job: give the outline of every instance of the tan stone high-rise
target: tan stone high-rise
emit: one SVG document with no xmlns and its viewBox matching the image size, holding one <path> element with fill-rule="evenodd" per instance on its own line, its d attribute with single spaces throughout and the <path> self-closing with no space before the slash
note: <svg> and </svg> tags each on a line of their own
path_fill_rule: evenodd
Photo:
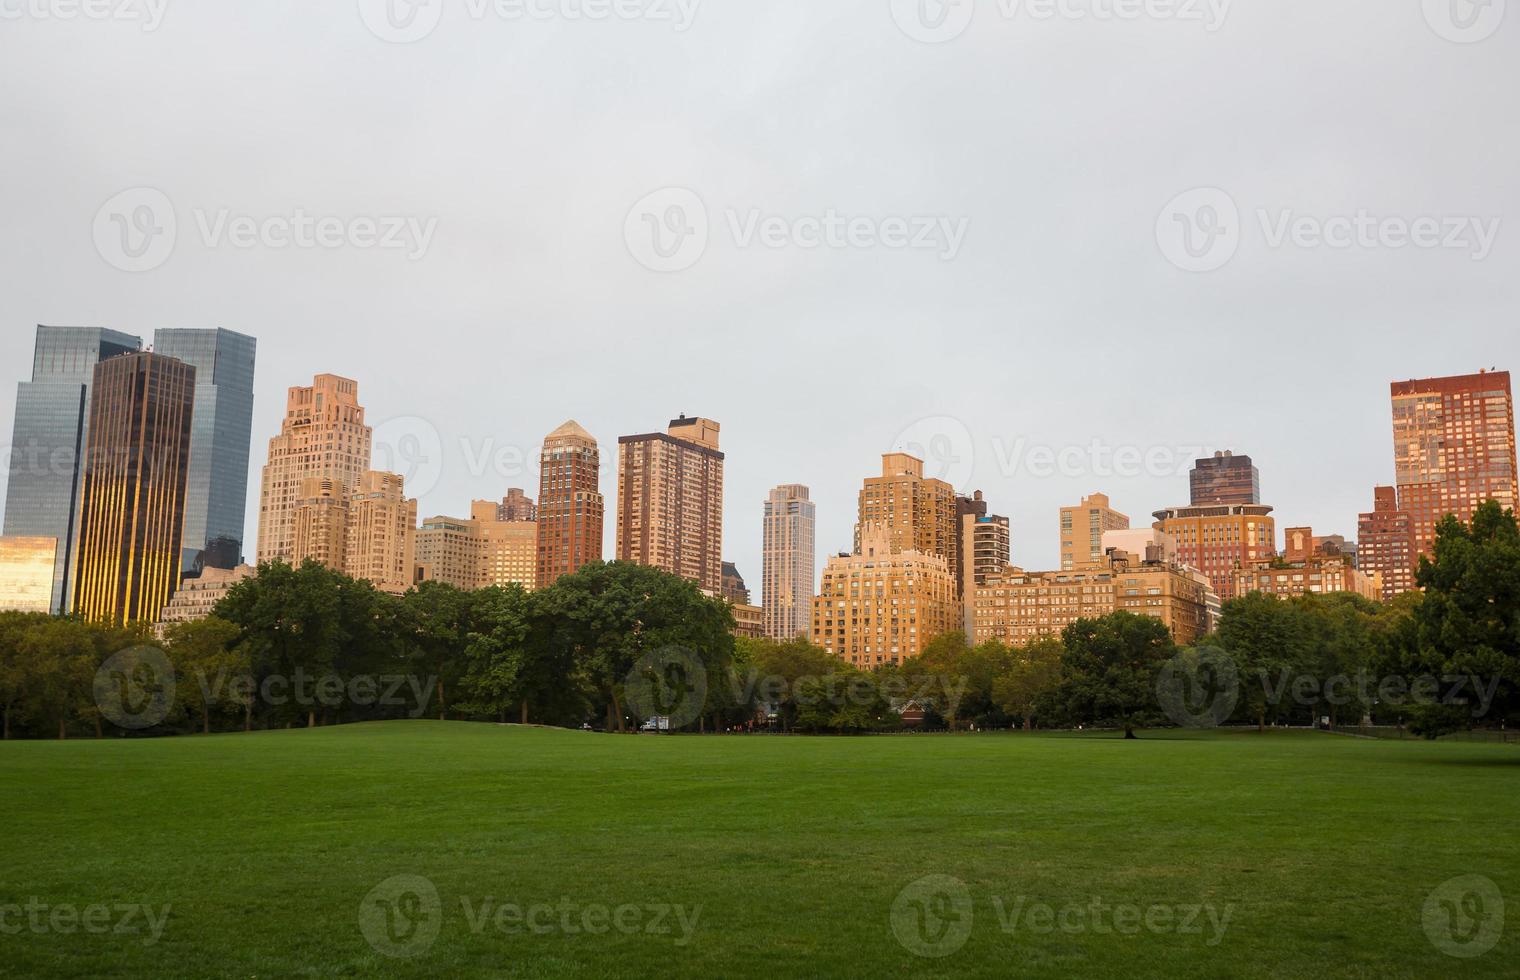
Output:
<svg viewBox="0 0 1520 980">
<path fill-rule="evenodd" d="M 1060 512 L 1061 570 L 1068 571 L 1090 568 L 1101 568 L 1106 566 L 1102 535 L 1109 531 L 1129 529 L 1130 517 L 1110 507 L 1108 495 L 1095 493 L 1085 498 L 1076 507 L 1063 507 Z"/>
<path fill-rule="evenodd" d="M 571 574 L 584 565 L 602 559 L 604 502 L 600 487 L 599 451 L 595 438 L 572 419 L 549 434 L 542 447 L 540 489 L 537 511 L 536 538 L 536 588 L 547 588 L 564 575 Z"/>
<path fill-rule="evenodd" d="M 860 529 L 860 554 L 831 557 L 823 573 L 818 595 L 814 598 L 812 640 L 830 653 L 858 667 L 871 668 L 916 657 L 938 635 L 962 628 L 955 582 L 943 557 L 897 548 L 890 530 L 870 522 Z"/>
<path fill-rule="evenodd" d="M 278 559 L 297 565 L 303 556 L 295 547 L 297 507 L 303 496 L 304 481 L 314 478 L 333 481 L 342 488 L 339 496 L 350 494 L 370 467 L 372 431 L 364 422 L 364 408 L 358 404 L 357 382 L 333 375 L 318 375 L 311 386 L 290 388 L 280 434 L 269 440 L 269 457 L 262 476 L 257 558 L 260 563 Z"/>
<path fill-rule="evenodd" d="M 483 587 L 484 539 L 479 522 L 444 516 L 434 516 L 423 520 L 416 534 L 415 562 L 417 583 L 435 581 L 468 591 Z M 492 504 L 492 521 L 496 507 Z"/>
<path fill-rule="evenodd" d="M 855 553 L 861 553 L 863 530 L 867 525 L 875 525 L 886 533 L 891 547 L 899 551 L 914 551 L 943 558 L 959 593 L 960 572 L 959 553 L 959 527 L 955 490 L 949 483 L 923 475 L 923 461 L 906 453 L 882 454 L 882 475 L 865 479 L 858 498 L 858 519 L 855 529 Z"/>
<path fill-rule="evenodd" d="M 1417 555 L 1431 555 L 1437 523 L 1448 514 L 1469 522 L 1479 506 L 1492 498 L 1508 509 L 1517 504 L 1516 433 L 1510 374 L 1506 371 L 1485 371 L 1472 375 L 1397 382 L 1391 385 L 1398 508 L 1410 514 Z"/>
<path fill-rule="evenodd" d="M 519 585 L 531 591 L 537 585 L 537 521 L 513 515 L 536 513 L 532 500 L 510 492 L 501 505 L 495 505 L 490 501 L 475 501 L 472 505 L 472 517 L 479 529 L 481 544 L 480 587 Z"/>
<path fill-rule="evenodd" d="M 722 594 L 722 536 L 724 455 L 719 449 L 719 423 L 703 418 L 682 417 L 671 421 L 668 432 L 620 437 L 619 443 L 617 559 L 655 567 L 691 580 L 712 595 Z"/>
<path fill-rule="evenodd" d="M 809 498 L 809 490 L 806 486 L 792 484 L 775 487 L 769 494 L 764 504 L 762 594 L 764 635 L 775 640 L 787 640 L 808 635 L 811 625 L 815 575 L 816 506 Z"/>
<path fill-rule="evenodd" d="M 351 576 L 368 580 L 379 590 L 399 594 L 411 589 L 415 562 L 415 530 L 417 522 L 417 502 L 405 496 L 403 478 L 398 474 L 368 471 L 361 477 L 357 488 L 350 498 L 345 555 L 345 572 Z"/>
</svg>

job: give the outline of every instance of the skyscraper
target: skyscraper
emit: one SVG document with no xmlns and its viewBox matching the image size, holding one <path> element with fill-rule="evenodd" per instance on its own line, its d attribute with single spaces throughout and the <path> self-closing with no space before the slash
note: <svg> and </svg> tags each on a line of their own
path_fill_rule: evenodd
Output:
<svg viewBox="0 0 1520 980">
<path fill-rule="evenodd" d="M 74 611 L 91 620 L 114 623 L 155 622 L 179 585 L 196 378 L 195 367 L 157 353 L 131 352 L 100 361 L 95 368 L 81 503 Z"/>
<path fill-rule="evenodd" d="M 809 490 L 805 485 L 780 485 L 770 492 L 764 505 L 763 532 L 762 598 L 764 635 L 778 641 L 807 635 L 810 631 L 815 580 L 816 505 L 809 499 Z"/>
<path fill-rule="evenodd" d="M 719 449 L 719 423 L 703 418 L 681 417 L 671 421 L 667 432 L 619 437 L 619 453 L 617 531 L 617 558 L 655 567 L 691 580 L 713 596 L 721 593 L 724 454 Z"/>
<path fill-rule="evenodd" d="M 1359 515 L 1358 556 L 1362 571 L 1378 576 L 1384 601 L 1415 588 L 1415 571 L 1418 563 L 1413 524 L 1409 513 L 1398 507 L 1396 487 L 1375 487 L 1373 511 Z"/>
<path fill-rule="evenodd" d="M 262 475 L 257 557 L 259 563 L 278 560 L 297 565 L 303 557 L 295 547 L 295 513 L 307 479 L 334 481 L 330 494 L 346 500 L 370 467 L 372 431 L 364 422 L 364 410 L 357 400 L 357 382 L 333 375 L 318 375 L 310 387 L 290 387 L 281 433 L 270 440 L 268 460 Z"/>
<path fill-rule="evenodd" d="M 415 562 L 415 537 L 417 522 L 417 501 L 406 497 L 402 475 L 377 471 L 365 471 L 350 497 L 346 531 L 344 571 L 350 576 L 371 582 L 380 591 L 401 594 L 412 588 Z"/>
<path fill-rule="evenodd" d="M 855 529 L 855 553 L 860 555 L 863 532 L 866 525 L 875 525 L 886 534 L 893 549 L 938 556 L 945 560 L 953 581 L 959 589 L 958 525 L 954 487 L 944 481 L 923 477 L 923 461 L 906 453 L 889 453 L 882 455 L 882 475 L 865 479 L 858 498 L 858 519 Z"/>
<path fill-rule="evenodd" d="M 5 536 L 57 538 L 58 544 L 49 608 L 56 613 L 72 608 L 71 582 L 77 558 L 78 510 L 83 478 L 83 455 L 87 444 L 91 388 L 97 363 L 105 359 L 140 349 L 138 337 L 100 328 L 37 326 L 31 380 L 18 385 L 3 531 Z"/>
<path fill-rule="evenodd" d="M 957 544 L 960 573 L 959 591 L 962 601 L 965 636 L 974 635 L 973 608 L 977 585 L 985 584 L 988 577 L 1000 575 L 1009 564 L 1011 555 L 1008 517 L 990 515 L 982 491 L 977 490 L 972 497 L 959 496 L 956 501 L 959 526 Z"/>
<path fill-rule="evenodd" d="M 1417 554 L 1432 553 L 1436 524 L 1447 514 L 1468 522 L 1481 504 L 1492 498 L 1508 509 L 1516 506 L 1516 443 L 1514 410 L 1509 372 L 1483 371 L 1472 375 L 1394 382 L 1391 388 L 1398 507 L 1411 516 Z"/>
<path fill-rule="evenodd" d="M 1190 474 L 1191 504 L 1197 506 L 1216 504 L 1260 504 L 1260 472 L 1253 464 L 1251 457 L 1243 455 L 1238 456 L 1229 451 L 1215 452 L 1213 457 L 1198 459 Z"/>
<path fill-rule="evenodd" d="M 1271 506 L 1238 504 L 1172 508 L 1156 512 L 1154 529 L 1167 533 L 1175 544 L 1177 560 L 1183 564 L 1199 570 L 1207 576 L 1221 600 L 1235 598 L 1237 584 L 1236 571 L 1276 555 L 1275 523 Z"/>
<path fill-rule="evenodd" d="M 589 562 L 602 560 L 604 501 L 600 488 L 599 451 L 595 438 L 572 419 L 547 435 L 541 451 L 540 489 L 537 510 L 537 588 L 547 588 L 564 575 L 570 574 Z"/>
<path fill-rule="evenodd" d="M 154 334 L 154 351 L 190 364 L 196 371 L 196 390 L 186 498 L 186 522 L 183 538 L 182 575 L 194 576 L 203 568 L 234 569 L 242 562 L 252 430 L 253 394 L 256 339 L 224 329 L 159 329 Z"/>
<path fill-rule="evenodd" d="M 857 530 L 861 541 L 858 553 L 829 559 L 813 604 L 812 641 L 853 666 L 868 669 L 917 657 L 933 638 L 962 626 L 955 586 L 944 557 L 896 547 L 893 534 L 872 521 Z"/>
<path fill-rule="evenodd" d="M 1085 498 L 1076 507 L 1063 507 L 1060 512 L 1061 570 L 1068 571 L 1086 568 L 1107 567 L 1102 536 L 1109 531 L 1130 529 L 1130 518 L 1110 507 L 1110 499 L 1103 493 L 1095 493 Z"/>
</svg>

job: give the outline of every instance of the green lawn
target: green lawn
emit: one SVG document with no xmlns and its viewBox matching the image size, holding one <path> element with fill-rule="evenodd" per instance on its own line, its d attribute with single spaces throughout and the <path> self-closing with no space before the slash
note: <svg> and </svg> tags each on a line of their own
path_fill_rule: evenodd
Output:
<svg viewBox="0 0 1520 980">
<path fill-rule="evenodd" d="M 1141 740 L 1016 734 L 845 738 L 624 736 L 421 721 L 245 735 L 0 744 L 0 905 L 34 905 L 0 922 L 0 975 L 105 977 L 458 976 L 896 976 L 1349 977 L 1514 976 L 1520 959 L 1520 746 L 1374 741 L 1325 734 L 1145 734 Z M 1489 953 L 1466 960 L 1444 955 L 1428 937 L 1422 910 L 1432 890 L 1459 875 L 1484 875 L 1511 899 L 1510 923 Z M 156 943 L 141 914 L 124 923 L 118 905 L 170 906 Z M 66 931 L 70 913 L 94 905 L 96 929 L 141 926 L 136 934 Z M 426 878 L 440 897 L 435 909 L 421 884 L 370 891 L 398 874 Z M 365 926 L 379 943 L 419 955 L 391 959 L 366 940 Z M 534 933 L 508 912 L 492 918 L 504 902 L 533 917 Z M 1495 926 L 1496 900 L 1466 907 L 1457 902 Z M 929 959 L 908 951 L 898 934 L 922 948 L 951 955 Z M 387 931 L 386 900 L 402 899 Z"/>
</svg>

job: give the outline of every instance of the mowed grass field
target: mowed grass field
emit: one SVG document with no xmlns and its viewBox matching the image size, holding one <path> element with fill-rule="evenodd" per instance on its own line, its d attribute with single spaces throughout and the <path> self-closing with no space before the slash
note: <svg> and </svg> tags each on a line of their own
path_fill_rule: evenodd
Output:
<svg viewBox="0 0 1520 980">
<path fill-rule="evenodd" d="M 1385 977 L 1514 976 L 1520 959 L 1520 747 L 1499 745 L 1376 741 L 1309 733 L 1144 733 L 1138 742 L 1108 736 L 930 735 L 849 738 L 620 736 L 487 725 L 420 721 L 242 735 L 0 744 L 0 904 L 74 907 L 109 906 L 111 931 L 32 930 L 23 911 L 0 937 L 0 974 L 26 977 L 561 976 L 701 977 L 782 976 Z M 1425 930 L 1426 896 L 1461 875 L 1486 876 L 1510 899 L 1510 923 L 1489 953 L 1463 960 L 1440 951 Z M 170 906 L 155 943 L 142 916 L 137 934 L 116 934 L 120 905 Z M 1120 931 L 1112 909 L 1135 909 Z M 506 902 L 533 922 L 496 912 Z"/>
</svg>

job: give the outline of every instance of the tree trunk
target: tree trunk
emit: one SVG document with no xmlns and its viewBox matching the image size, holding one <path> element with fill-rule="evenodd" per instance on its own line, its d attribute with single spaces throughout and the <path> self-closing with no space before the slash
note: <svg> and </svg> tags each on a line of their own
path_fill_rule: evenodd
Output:
<svg viewBox="0 0 1520 980">
<path fill-rule="evenodd" d="M 64 717 L 60 716 L 59 721 L 59 734 L 58 736 L 59 740 L 66 740 L 67 736 L 66 729 L 66 722 Z"/>
<path fill-rule="evenodd" d="M 245 732 L 251 732 L 251 700 L 245 707 L 244 730 Z"/>
<path fill-rule="evenodd" d="M 1126 718 L 1125 725 L 1125 731 L 1124 738 L 1127 740 L 1137 739 L 1131 722 Z"/>
<path fill-rule="evenodd" d="M 1258 729 L 1259 733 L 1265 733 L 1264 709 L 1258 711 Z"/>
<path fill-rule="evenodd" d="M 617 729 L 619 733 L 626 733 L 626 729 L 624 716 L 620 701 L 615 692 L 612 697 L 612 706 L 616 716 Z"/>
<path fill-rule="evenodd" d="M 97 715 L 94 722 L 96 738 L 99 739 L 103 738 L 103 728 L 101 720 Z"/>
<path fill-rule="evenodd" d="M 316 727 L 316 718 L 314 710 L 309 710 L 307 727 L 312 728 Z"/>
<path fill-rule="evenodd" d="M 1027 732 L 1032 730 L 1032 716 L 1027 712 L 1026 712 L 1023 719 L 1023 730 Z"/>
<path fill-rule="evenodd" d="M 202 709 L 203 727 L 203 734 L 209 735 L 209 708 L 203 703 Z"/>
<path fill-rule="evenodd" d="M 10 740 L 9 709 L 8 704 L 3 711 L 3 740 Z"/>
<path fill-rule="evenodd" d="M 444 683 L 440 676 L 437 686 L 437 693 L 440 705 L 439 712 L 439 721 L 446 720 L 446 716 L 447 710 Z"/>
<path fill-rule="evenodd" d="M 520 723 L 526 726 L 529 722 L 528 703 L 525 697 L 521 702 L 520 715 Z"/>
</svg>

